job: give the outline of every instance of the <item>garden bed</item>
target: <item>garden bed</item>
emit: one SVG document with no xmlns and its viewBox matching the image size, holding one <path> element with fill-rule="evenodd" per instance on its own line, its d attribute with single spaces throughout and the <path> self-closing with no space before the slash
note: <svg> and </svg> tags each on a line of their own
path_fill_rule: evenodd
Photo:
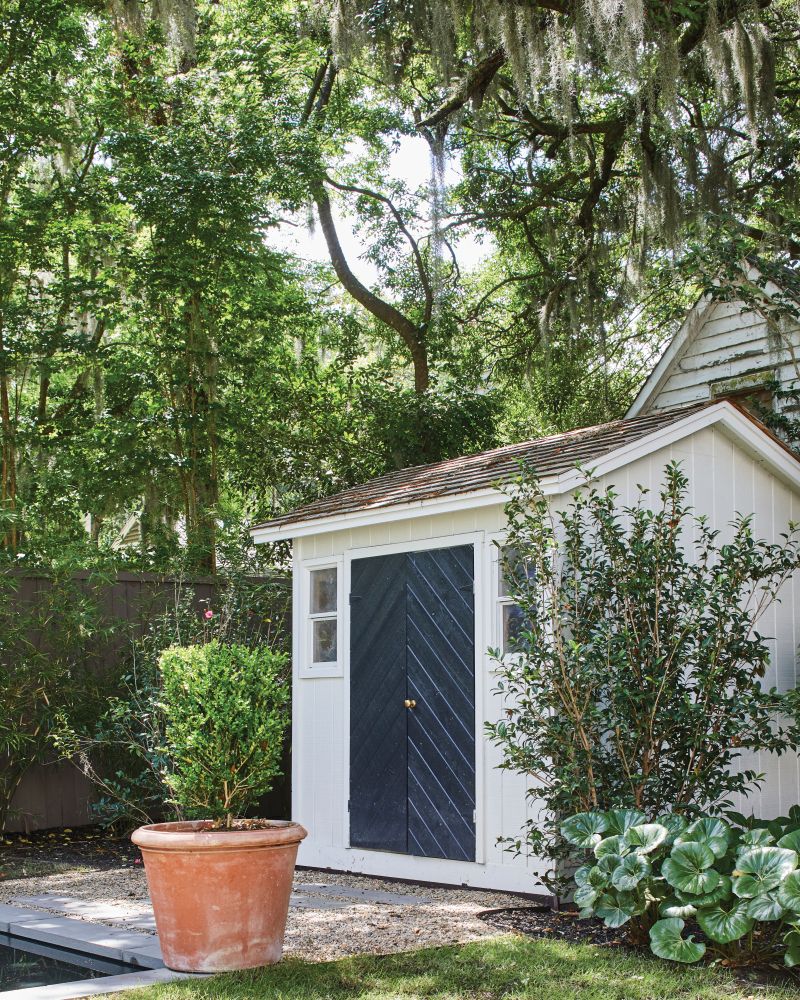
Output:
<svg viewBox="0 0 800 1000">
<path fill-rule="evenodd" d="M 514 932 L 537 940 L 553 940 L 619 949 L 653 962 L 658 965 L 675 967 L 676 963 L 667 963 L 653 956 L 648 948 L 640 948 L 630 944 L 625 937 L 624 928 L 609 928 L 599 919 L 581 919 L 575 910 L 555 911 L 545 906 L 515 906 L 484 911 L 478 915 L 491 926 L 499 930 Z M 781 966 L 731 968 L 730 972 L 741 982 L 749 984 L 762 984 L 775 983 L 797 988 L 800 984 L 800 973 Z M 689 923 L 685 932 L 699 941 L 708 942 L 700 927 Z M 711 959 L 701 964 L 708 965 L 715 964 Z"/>
<path fill-rule="evenodd" d="M 44 830 L 31 833 L 0 833 L 0 882 L 27 876 L 42 876 L 71 869 L 83 869 L 106 870 L 141 866 L 141 854 L 128 837 L 116 837 L 100 826 L 81 827 Z"/>
<path fill-rule="evenodd" d="M 625 940 L 618 929 L 607 928 L 600 920 L 580 920 L 576 911 L 555 911 L 547 906 L 516 906 L 485 911 L 478 915 L 489 924 L 501 930 L 517 932 L 536 939 L 555 939 L 570 942 L 577 942 L 615 947 L 627 947 Z"/>
</svg>

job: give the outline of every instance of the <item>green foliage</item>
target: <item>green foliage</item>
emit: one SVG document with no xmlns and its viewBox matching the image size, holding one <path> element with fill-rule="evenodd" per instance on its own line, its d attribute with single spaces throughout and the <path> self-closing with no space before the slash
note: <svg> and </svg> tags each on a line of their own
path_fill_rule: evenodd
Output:
<svg viewBox="0 0 800 1000">
<path fill-rule="evenodd" d="M 556 820 L 577 811 L 592 814 L 581 819 L 584 847 L 605 836 L 598 848 L 621 855 L 635 846 L 651 847 L 662 834 L 642 826 L 645 814 L 670 813 L 668 843 L 690 841 L 669 863 L 670 875 L 682 892 L 709 892 L 717 883 L 713 860 L 727 849 L 726 832 L 712 818 L 684 832 L 680 816 L 729 805 L 731 796 L 758 786 L 762 776 L 750 768 L 732 766 L 746 751 L 784 752 L 798 747 L 797 695 L 761 687 L 770 655 L 756 623 L 800 561 L 800 547 L 793 531 L 778 544 L 757 540 L 748 517 L 737 518 L 724 537 L 686 506 L 687 479 L 676 464 L 668 466 L 658 503 L 643 494 L 632 507 L 619 507 L 613 490 L 582 489 L 566 509 L 553 513 L 532 472 L 523 471 L 507 505 L 509 550 L 524 573 L 507 566 L 508 589 L 523 612 L 524 624 L 512 652 L 498 659 L 499 691 L 505 700 L 503 718 L 486 729 L 503 753 L 503 767 L 531 777 L 530 795 L 545 807 L 513 847 L 557 859 L 563 851 Z M 601 821 L 594 813 L 619 805 Z"/>
<path fill-rule="evenodd" d="M 756 407 L 756 414 L 761 421 L 782 438 L 796 451 L 800 451 L 800 420 L 794 415 L 800 405 L 800 386 L 796 383 L 789 385 L 783 385 L 772 380 L 765 386 L 771 393 L 777 405 L 769 407 L 761 406 Z"/>
<path fill-rule="evenodd" d="M 213 570 L 224 531 L 393 469 L 619 416 L 680 312 L 697 292 L 741 290 L 741 260 L 757 251 L 764 275 L 778 277 L 786 253 L 797 256 L 797 15 L 787 0 L 752 9 L 699 3 L 666 12 L 626 3 L 616 32 L 606 32 L 607 11 L 521 11 L 509 20 L 494 0 L 483 7 L 301 0 L 172 3 L 8 0 L 0 12 L 0 560 L 39 567 L 80 546 L 108 551 L 129 515 L 138 515 L 142 539 L 124 555 L 133 567 L 166 570 L 183 547 L 193 572 Z M 341 224 L 352 222 L 371 274 L 369 291 L 406 320 L 429 372 L 425 391 L 415 385 L 408 345 L 389 322 L 343 295 L 330 269 L 301 261 L 292 241 L 322 185 Z M 433 170 L 398 178 L 395 164 L 429 160 Z M 545 74 L 532 90 L 522 85 L 534 67 Z M 490 76 L 473 74 L 497 52 Z"/>
<path fill-rule="evenodd" d="M 427 394 L 409 389 L 408 358 L 382 327 L 331 292 L 331 272 L 274 248 L 273 229 L 304 206 L 323 159 L 337 160 L 363 135 L 365 171 L 371 171 L 407 126 L 398 112 L 354 85 L 336 87 L 331 123 L 299 128 L 310 80 L 327 47 L 315 32 L 297 31 L 302 4 L 182 4 L 194 28 L 178 31 L 169 5 L 101 5 L 52 0 L 40 5 L 14 0 L 0 10 L 0 149 L 0 343 L 0 562 L 45 567 L 67 549 L 83 549 L 88 561 L 110 550 L 129 515 L 137 514 L 141 540 L 117 556 L 135 568 L 171 570 L 182 549 L 190 572 L 213 572 L 227 530 L 397 467 L 494 445 L 499 396 L 484 390 L 483 354 L 451 342 L 456 326 L 450 314 L 427 331 L 426 344 L 435 372 Z M 392 247 L 397 235 L 363 198 L 356 209 L 363 224 L 383 238 L 373 254 L 405 308 L 415 310 L 419 291 Z M 408 191 L 406 201 L 412 215 L 426 194 Z"/>
<path fill-rule="evenodd" d="M 569 837 L 570 842 L 585 848 L 594 848 L 602 839 L 602 833 L 608 829 L 608 820 L 601 814 L 580 813 L 570 818 L 565 824 L 567 831 L 564 835 Z"/>
<path fill-rule="evenodd" d="M 775 265 L 798 259 L 798 104 L 796 98 L 798 12 L 793 0 L 777 0 L 759 7 L 699 0 L 683 4 L 655 3 L 522 5 L 511 12 L 504 0 L 475 3 L 386 3 L 381 0 L 338 0 L 330 3 L 333 47 L 353 76 L 381 68 L 423 135 L 434 136 L 461 165 L 463 177 L 448 199 L 447 234 L 475 225 L 491 235 L 498 251 L 479 277 L 482 285 L 481 331 L 490 341 L 513 401 L 507 415 L 516 425 L 565 429 L 622 410 L 637 379 L 652 363 L 653 353 L 680 311 L 698 292 L 712 287 L 717 276 L 755 251 Z"/>
<path fill-rule="evenodd" d="M 662 870 L 664 877 L 672 887 L 688 895 L 703 895 L 714 890 L 719 882 L 719 873 L 712 868 L 716 857 L 703 841 L 691 842 L 674 845 L 670 857 L 665 860 Z"/>
<path fill-rule="evenodd" d="M 788 815 L 765 823 L 730 813 L 728 822 L 716 817 L 700 816 L 674 839 L 660 819 L 632 828 L 626 844 L 615 834 L 593 845 L 594 859 L 576 870 L 574 898 L 582 917 L 597 916 L 610 927 L 626 926 L 631 939 L 639 943 L 647 932 L 653 953 L 674 962 L 694 963 L 708 952 L 731 965 L 768 964 L 782 959 L 787 966 L 795 964 L 796 935 L 800 929 L 800 857 L 796 851 L 776 846 L 753 846 L 754 834 L 787 838 L 800 831 L 800 807 L 794 807 Z M 584 852 L 588 849 L 583 830 L 610 827 L 608 812 L 591 812 L 573 815 L 561 824 L 561 834 L 572 847 Z M 684 932 L 688 920 L 697 925 L 708 940 L 707 946 Z M 614 860 L 604 865 L 598 858 Z"/>
<path fill-rule="evenodd" d="M 55 755 L 53 736 L 64 717 L 77 727 L 92 717 L 102 703 L 102 683 L 92 672 L 93 654 L 98 652 L 108 635 L 109 624 L 102 617 L 94 588 L 104 581 L 89 577 L 79 582 L 68 572 L 37 579 L 34 593 L 25 592 L 25 574 L 7 572 L 0 575 L 0 830 L 8 817 L 13 797 L 25 772 L 34 764 L 46 762 Z"/>
<path fill-rule="evenodd" d="M 125 830 L 142 823 L 183 818 L 184 812 L 180 804 L 170 798 L 165 782 L 175 770 L 175 762 L 167 747 L 165 733 L 166 720 L 162 702 L 162 676 L 158 666 L 161 653 L 167 647 L 203 645 L 213 641 L 226 645 L 256 647 L 265 645 L 277 650 L 286 650 L 289 643 L 287 616 L 290 596 L 288 587 L 281 580 L 259 582 L 240 572 L 219 580 L 213 600 L 201 600 L 190 581 L 176 581 L 173 598 L 166 607 L 149 617 L 142 632 L 124 637 L 123 667 L 104 704 L 80 726 L 62 718 L 54 736 L 61 755 L 73 759 L 95 785 L 99 796 L 91 807 L 100 822 Z"/>
<path fill-rule="evenodd" d="M 658 921 L 650 930 L 650 942 L 653 953 L 662 958 L 683 963 L 693 963 L 699 961 L 705 953 L 706 949 L 704 944 L 696 942 L 690 937 L 683 937 L 682 933 L 685 926 L 685 921 L 677 917 L 670 917 Z"/>
<path fill-rule="evenodd" d="M 226 820 L 228 826 L 269 790 L 279 770 L 284 734 L 289 722 L 289 686 L 287 680 L 287 657 L 266 647 L 225 646 L 214 640 L 202 645 L 169 648 L 162 653 L 159 664 L 163 680 L 161 700 L 165 719 L 165 744 L 175 768 L 165 779 L 180 807 L 191 816 Z"/>
</svg>

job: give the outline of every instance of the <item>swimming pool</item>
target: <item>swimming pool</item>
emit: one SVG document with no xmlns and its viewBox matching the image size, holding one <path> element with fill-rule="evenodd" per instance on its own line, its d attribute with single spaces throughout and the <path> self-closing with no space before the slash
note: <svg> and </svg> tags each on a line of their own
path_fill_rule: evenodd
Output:
<svg viewBox="0 0 800 1000">
<path fill-rule="evenodd" d="M 131 965 L 31 941 L 6 933 L 0 933 L 0 992 L 56 984 L 123 974 L 140 970 Z"/>
</svg>

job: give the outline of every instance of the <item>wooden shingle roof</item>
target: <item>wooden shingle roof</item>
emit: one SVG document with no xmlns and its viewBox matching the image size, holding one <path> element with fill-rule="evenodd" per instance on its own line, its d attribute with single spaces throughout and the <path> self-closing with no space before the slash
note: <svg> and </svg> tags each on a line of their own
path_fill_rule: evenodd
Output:
<svg viewBox="0 0 800 1000">
<path fill-rule="evenodd" d="M 534 470 L 540 478 L 555 476 L 579 467 L 589 468 L 599 459 L 715 403 L 704 402 L 693 406 L 615 421 L 494 449 L 476 454 L 430 464 L 410 467 L 389 473 L 360 485 L 318 500 L 254 527 L 252 531 L 264 528 L 275 528 L 362 511 L 373 510 L 483 490 L 512 480 L 519 472 L 519 463 L 523 462 Z"/>
</svg>

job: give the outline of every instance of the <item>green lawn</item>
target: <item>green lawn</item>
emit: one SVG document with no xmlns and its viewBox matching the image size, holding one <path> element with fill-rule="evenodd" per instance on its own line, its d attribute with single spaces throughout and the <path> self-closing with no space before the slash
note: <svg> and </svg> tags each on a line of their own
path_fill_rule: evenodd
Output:
<svg viewBox="0 0 800 1000">
<path fill-rule="evenodd" d="M 515 936 L 503 936 L 485 942 L 381 957 L 365 956 L 319 964 L 290 959 L 274 967 L 256 972 L 222 976 L 199 982 L 179 982 L 124 994 L 130 1000 L 188 1000 L 207 997 L 216 1000 L 245 1000 L 253 997 L 274 1000 L 374 1000 L 391 997 L 413 1000 L 472 998 L 476 1000 L 512 1000 L 524 997 L 545 1000 L 754 1000 L 798 1000 L 797 986 L 771 987 L 742 984 L 723 971 L 680 967 L 645 958 L 633 958 L 599 947 L 530 940 Z"/>
</svg>

